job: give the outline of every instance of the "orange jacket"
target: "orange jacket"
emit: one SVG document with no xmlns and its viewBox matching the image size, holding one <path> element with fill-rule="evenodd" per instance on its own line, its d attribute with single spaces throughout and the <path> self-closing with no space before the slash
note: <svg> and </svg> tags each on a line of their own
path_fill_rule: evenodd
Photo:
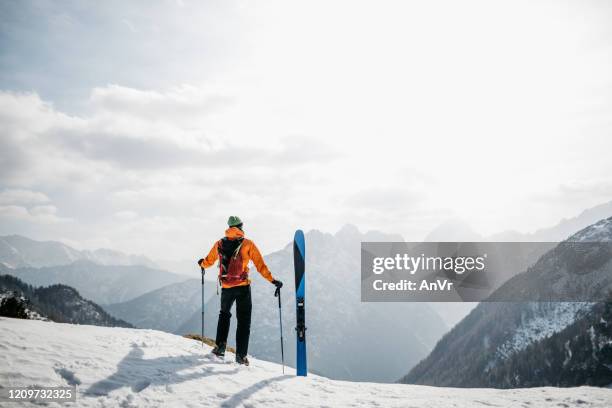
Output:
<svg viewBox="0 0 612 408">
<path fill-rule="evenodd" d="M 243 238 L 243 241 L 239 251 L 243 261 L 243 269 L 246 274 L 249 270 L 248 264 L 250 260 L 253 262 L 257 270 L 264 278 L 270 282 L 274 280 L 273 276 L 266 265 L 260 252 L 253 241 L 244 238 L 244 233 L 243 231 L 236 227 L 230 227 L 225 232 L 225 236 L 230 239 L 234 239 Z M 219 259 L 218 248 L 220 241 L 216 241 L 209 253 L 203 261 L 200 266 L 206 269 L 210 267 Z M 222 288 L 228 288 L 238 286 L 245 286 L 251 283 L 250 279 L 247 278 L 245 281 L 233 283 L 222 282 Z"/>
</svg>

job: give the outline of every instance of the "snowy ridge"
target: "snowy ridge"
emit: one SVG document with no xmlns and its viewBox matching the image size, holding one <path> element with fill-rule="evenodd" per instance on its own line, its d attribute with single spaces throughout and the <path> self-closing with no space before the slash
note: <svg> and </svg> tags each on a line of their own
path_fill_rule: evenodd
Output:
<svg viewBox="0 0 612 408">
<path fill-rule="evenodd" d="M 608 217 L 610 218 L 603 219 L 592 225 L 588 227 L 583 229 L 570 237 L 567 241 L 584 242 L 607 242 L 612 241 L 612 217 Z"/>
<path fill-rule="evenodd" d="M 191 340 L 158 331 L 61 324 L 46 322 L 0 318 L 0 383 L 4 386 L 20 386 L 37 384 L 43 386 L 77 385 L 77 406 L 82 407 L 203 407 L 306 407 L 341 406 L 364 407 L 378 406 L 391 407 L 452 407 L 465 408 L 483 405 L 502 407 L 531 406 L 544 407 L 571 406 L 608 407 L 612 401 L 612 389 L 584 387 L 575 388 L 540 388 L 511 390 L 442 388 L 396 384 L 357 383 L 331 380 L 312 374 L 305 378 L 295 377 L 293 368 L 287 368 L 284 376 L 279 365 L 253 359 L 249 368 L 230 362 L 234 355 L 228 353 L 224 362 L 210 356 L 210 347 Z M 17 338 L 23 339 L 16 345 Z"/>
</svg>

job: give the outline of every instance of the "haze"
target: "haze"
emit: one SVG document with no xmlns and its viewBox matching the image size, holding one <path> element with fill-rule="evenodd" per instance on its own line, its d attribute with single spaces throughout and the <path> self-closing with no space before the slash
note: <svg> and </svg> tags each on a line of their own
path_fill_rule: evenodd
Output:
<svg viewBox="0 0 612 408">
<path fill-rule="evenodd" d="M 326 2 L 210 2 L 182 1 L 138 2 L 96 2 L 7 1 L 0 3 L 0 234 L 18 233 L 37 239 L 61 240 L 80 248 L 107 247 L 157 258 L 195 258 L 223 233 L 228 215 L 239 215 L 264 254 L 288 244 L 295 228 L 335 231 L 345 223 L 402 235 L 417 241 L 446 219 L 462 219 L 483 235 L 513 228 L 528 233 L 612 198 L 611 122 L 612 4 L 598 1 Z"/>
</svg>

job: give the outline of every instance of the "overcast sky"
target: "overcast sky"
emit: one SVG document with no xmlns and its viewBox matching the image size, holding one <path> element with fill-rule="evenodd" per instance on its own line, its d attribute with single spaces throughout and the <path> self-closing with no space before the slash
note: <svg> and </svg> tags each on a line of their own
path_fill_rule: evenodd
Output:
<svg viewBox="0 0 612 408">
<path fill-rule="evenodd" d="M 446 219 L 462 219 L 483 235 L 510 229 L 528 232 L 551 225 L 595 205 L 612 200 L 612 3 L 605 1 L 538 1 L 288 2 L 206 2 L 185 0 L 152 2 L 98 1 L 0 1 L 0 234 L 20 233 L 34 238 L 61 240 L 81 248 L 109 247 L 156 258 L 196 258 L 221 235 L 228 215 L 239 215 L 264 254 L 289 243 L 295 228 L 335 231 L 345 223 L 399 234 L 417 241 Z"/>
</svg>

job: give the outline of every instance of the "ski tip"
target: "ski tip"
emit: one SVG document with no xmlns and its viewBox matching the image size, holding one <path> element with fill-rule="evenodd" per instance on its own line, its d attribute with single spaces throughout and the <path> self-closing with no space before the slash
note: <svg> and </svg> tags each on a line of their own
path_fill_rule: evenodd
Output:
<svg viewBox="0 0 612 408">
<path fill-rule="evenodd" d="M 305 255 L 305 241 L 304 234 L 302 230 L 298 229 L 295 233 L 294 238 L 294 247 L 297 247 L 303 258 Z"/>
</svg>

